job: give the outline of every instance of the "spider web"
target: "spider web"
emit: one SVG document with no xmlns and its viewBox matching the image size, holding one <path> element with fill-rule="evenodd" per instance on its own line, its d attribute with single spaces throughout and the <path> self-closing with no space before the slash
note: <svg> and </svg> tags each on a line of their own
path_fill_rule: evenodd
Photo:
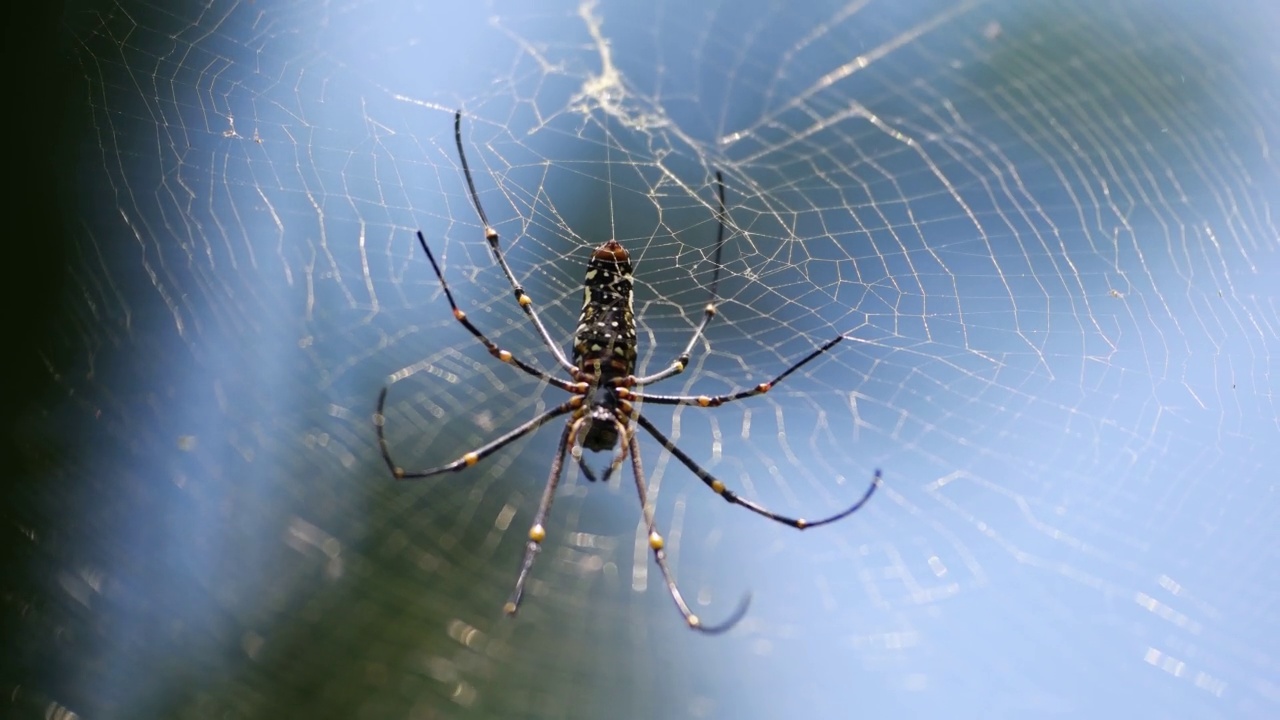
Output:
<svg viewBox="0 0 1280 720">
<path fill-rule="evenodd" d="M 1258 1 L 1227 14 L 1211 4 L 1082 2 L 618 3 L 400 5 L 222 2 L 187 7 L 129 2 L 74 8 L 66 17 L 85 123 L 68 195 L 75 204 L 67 309 L 42 356 L 57 390 L 34 418 L 53 454 L 13 517 L 38 581 L 9 596 L 26 659 L 12 681 L 30 708 L 99 717 L 777 717 L 785 715 L 1273 717 L 1280 708 L 1276 607 L 1278 366 L 1277 99 L 1274 8 Z M 515 271 L 563 348 L 570 344 L 588 250 L 614 236 L 635 258 L 641 371 L 663 368 L 686 343 L 706 301 L 716 229 L 714 172 L 724 171 L 729 208 L 718 312 L 687 371 L 653 391 L 714 395 L 764 382 L 832 336 L 849 338 L 764 395 L 715 409 L 644 407 L 644 413 L 731 488 L 784 514 L 816 518 L 849 505 L 881 467 L 885 486 L 851 519 L 802 534 L 724 504 L 649 438 L 641 438 L 646 473 L 680 586 L 702 618 L 717 622 L 750 590 L 751 611 L 733 632 L 711 641 L 683 628 L 649 556 L 629 473 L 602 486 L 568 471 L 519 617 L 501 615 L 560 430 L 549 426 L 459 475 L 397 485 L 380 462 L 371 420 L 378 389 L 390 383 L 385 428 L 397 461 L 409 469 L 440 465 L 563 400 L 562 393 L 493 360 L 455 321 L 413 234 L 423 229 L 463 310 L 500 345 L 542 368 L 555 368 L 489 254 L 455 154 L 451 113 L 457 107 L 480 195 Z"/>
</svg>

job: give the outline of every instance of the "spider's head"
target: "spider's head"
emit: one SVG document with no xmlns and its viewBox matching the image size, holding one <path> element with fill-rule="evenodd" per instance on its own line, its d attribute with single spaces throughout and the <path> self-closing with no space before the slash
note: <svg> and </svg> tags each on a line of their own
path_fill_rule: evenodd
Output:
<svg viewBox="0 0 1280 720">
<path fill-rule="evenodd" d="M 617 419 L 611 403 L 604 403 L 598 402 L 592 404 L 583 430 L 582 445 L 585 449 L 596 451 L 604 451 L 613 449 L 618 442 Z"/>
</svg>

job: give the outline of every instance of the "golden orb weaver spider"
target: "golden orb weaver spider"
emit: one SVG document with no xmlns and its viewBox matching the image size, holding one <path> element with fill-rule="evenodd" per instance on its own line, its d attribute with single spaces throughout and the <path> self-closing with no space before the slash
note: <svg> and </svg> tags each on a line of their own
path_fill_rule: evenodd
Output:
<svg viewBox="0 0 1280 720">
<path fill-rule="evenodd" d="M 877 469 L 867 490 L 857 502 L 839 513 L 814 521 L 782 516 L 731 491 L 668 438 L 637 410 L 636 401 L 665 405 L 685 405 L 708 408 L 762 394 L 844 339 L 841 334 L 806 355 L 772 380 L 744 390 L 715 396 L 657 395 L 633 391 L 684 372 L 696 344 L 716 311 L 717 293 L 725 231 L 725 191 L 721 172 L 717 172 L 719 230 L 714 256 L 715 268 L 702 318 L 685 348 L 666 369 L 640 378 L 633 375 L 637 353 L 634 317 L 632 264 L 628 252 L 613 238 L 593 250 L 584 281 L 584 303 L 574 336 L 573 363 L 554 342 L 502 254 L 498 233 L 490 224 L 483 209 L 464 153 L 461 129 L 462 113 L 455 113 L 455 141 L 468 189 L 492 254 L 509 281 L 516 300 L 559 365 L 572 380 L 564 380 L 523 361 L 489 340 L 458 307 L 421 230 L 416 234 L 457 320 L 496 358 L 572 395 L 569 399 L 452 462 L 428 470 L 407 471 L 393 461 L 384 433 L 387 386 L 380 391 L 374 422 L 382 457 L 396 480 L 414 480 L 465 469 L 556 418 L 569 414 L 530 531 L 515 587 L 503 610 L 514 615 L 520 604 L 525 583 L 546 534 L 544 526 L 568 453 L 591 482 L 597 479 L 582 457 L 582 450 L 603 451 L 618 448 L 600 480 L 605 482 L 629 455 L 648 534 L 648 542 L 671 597 L 690 628 L 715 635 L 731 628 L 745 615 L 751 596 L 746 593 L 731 616 L 717 625 L 706 625 L 687 606 L 666 563 L 663 538 L 657 531 L 647 492 L 633 420 L 721 498 L 769 519 L 802 530 L 835 522 L 860 510 L 881 483 L 881 472 Z"/>
</svg>

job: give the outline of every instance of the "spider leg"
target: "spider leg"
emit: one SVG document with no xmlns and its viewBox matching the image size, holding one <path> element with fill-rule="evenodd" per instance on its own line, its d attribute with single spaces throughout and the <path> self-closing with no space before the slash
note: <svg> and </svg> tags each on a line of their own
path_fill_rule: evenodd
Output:
<svg viewBox="0 0 1280 720">
<path fill-rule="evenodd" d="M 606 467 L 604 473 L 598 477 L 590 468 L 583 457 L 579 456 L 577 460 L 579 467 L 587 479 L 592 482 L 597 482 L 607 483 L 613 473 L 620 465 L 620 463 L 612 463 Z"/>
<path fill-rule="evenodd" d="M 606 467 L 601 477 L 601 482 L 606 484 L 615 471 L 621 466 L 621 462 L 625 459 L 626 452 L 620 451 L 619 455 L 615 457 L 615 461 Z"/>
<path fill-rule="evenodd" d="M 603 474 L 601 478 L 602 482 L 607 482 L 613 473 L 620 467 L 626 458 L 628 449 L 630 445 L 629 439 L 633 432 L 619 419 L 615 419 L 614 423 L 618 433 L 619 441 L 618 449 L 612 461 Z"/>
<path fill-rule="evenodd" d="M 755 513 L 780 523 L 802 530 L 835 522 L 853 514 L 867 502 L 882 481 L 881 471 L 877 468 L 870 485 L 862 497 L 850 507 L 831 516 L 813 521 L 779 515 L 758 504 L 743 498 L 736 493 L 726 488 L 723 482 L 713 476 L 670 440 L 642 415 L 638 414 L 635 419 L 648 432 L 706 485 L 730 503 L 741 506 Z"/>
<path fill-rule="evenodd" d="M 594 472 L 589 467 L 582 456 L 580 456 L 576 459 L 580 469 L 590 482 L 597 482 L 598 479 Z"/>
<path fill-rule="evenodd" d="M 556 456 L 529 533 L 525 552 L 515 586 L 511 595 L 503 610 L 509 615 L 514 615 L 518 610 L 522 597 L 524 585 L 536 557 L 546 536 L 544 523 L 553 502 L 554 494 L 562 473 L 563 463 L 568 446 L 581 420 L 566 424 L 558 445 Z"/>
<path fill-rule="evenodd" d="M 420 479 L 452 471 L 460 471 L 475 464 L 484 458 L 519 438 L 532 432 L 550 420 L 573 411 L 582 405 L 583 396 L 574 396 L 564 403 L 532 419 L 494 440 L 450 463 L 426 470 L 414 471 L 407 471 L 392 460 L 384 433 L 385 416 L 383 411 L 388 388 L 384 387 L 379 396 L 374 422 L 382 457 L 395 478 L 399 480 Z"/>
<path fill-rule="evenodd" d="M 716 625 L 704 625 L 699 617 L 691 611 L 679 590 L 666 561 L 663 538 L 656 529 L 652 508 L 647 499 L 647 490 L 642 469 L 637 436 L 633 433 L 627 433 L 634 477 L 648 533 L 648 543 L 661 572 L 670 595 L 689 627 L 705 634 L 713 635 L 728 631 L 741 620 L 747 611 L 750 601 L 750 593 L 745 594 L 737 607 L 728 619 Z"/>
<path fill-rule="evenodd" d="M 484 227 L 485 238 L 495 258 L 511 285 L 515 297 L 522 310 L 535 326 L 545 344 L 552 353 L 559 365 L 571 375 L 576 377 L 577 369 L 569 362 L 561 349 L 553 340 L 533 308 L 533 303 L 517 280 L 501 251 L 499 234 L 490 224 L 480 202 L 477 190 L 464 152 L 461 129 L 462 113 L 459 109 L 455 115 L 455 139 L 460 159 L 473 204 Z"/>
<path fill-rule="evenodd" d="M 726 216 L 725 190 L 721 171 L 716 171 L 716 180 L 718 188 L 719 208 L 717 215 L 719 226 L 714 259 L 715 268 L 709 290 L 709 296 L 700 322 L 682 353 L 665 369 L 654 374 L 639 378 L 629 378 L 627 386 L 642 386 L 655 383 L 683 372 L 687 366 L 694 348 L 716 311 L 717 293 L 725 231 L 724 220 Z"/>
<path fill-rule="evenodd" d="M 417 236 L 421 245 L 427 256 L 451 307 L 454 317 L 475 337 L 483 344 L 492 356 L 500 360 L 514 365 L 529 375 L 539 378 L 552 385 L 572 393 L 581 394 L 586 393 L 587 383 L 571 383 L 553 376 L 542 370 L 532 366 L 514 356 L 509 352 L 500 348 L 494 343 L 469 320 L 464 312 L 459 309 L 436 260 L 430 250 L 423 233 L 419 229 Z"/>
<path fill-rule="evenodd" d="M 618 388 L 619 396 L 628 400 L 636 400 L 663 405 L 687 405 L 703 407 L 714 407 L 730 402 L 766 393 L 783 380 L 796 371 L 843 340 L 845 336 L 839 335 L 822 345 L 788 368 L 772 380 L 749 389 L 716 396 L 695 396 L 655 395 L 633 392 L 625 388 Z"/>
<path fill-rule="evenodd" d="M 572 460 L 577 463 L 579 467 L 589 481 L 596 482 L 597 478 L 595 474 L 586 463 L 582 450 L 580 431 L 583 423 L 587 421 L 585 417 L 581 417 L 571 423 L 569 436 L 567 442 L 568 452 Z"/>
</svg>

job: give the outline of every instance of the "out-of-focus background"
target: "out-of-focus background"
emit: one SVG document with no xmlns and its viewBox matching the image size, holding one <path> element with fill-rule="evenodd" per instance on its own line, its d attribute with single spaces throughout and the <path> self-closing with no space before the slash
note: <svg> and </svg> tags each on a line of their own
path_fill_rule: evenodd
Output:
<svg viewBox="0 0 1280 720">
<path fill-rule="evenodd" d="M 1280 370 L 1280 59 L 1274 2 L 724 2 L 172 3 L 80 1 L 10 26 L 9 347 L 0 673 L 0 715 L 23 718 L 850 717 L 1280 717 L 1278 374 Z M 411 468 L 442 463 L 561 401 L 562 393 L 496 362 L 455 322 L 413 234 L 425 231 L 464 310 L 502 345 L 543 368 L 554 367 L 487 251 L 453 145 L 453 109 L 466 111 L 463 133 L 478 189 L 515 272 L 565 345 L 576 322 L 588 249 L 615 236 L 635 257 L 642 368 L 663 368 L 686 341 L 705 303 L 716 229 L 714 171 L 724 172 L 729 211 L 719 313 L 670 393 L 720 393 L 762 382 L 837 333 L 851 338 L 764 396 L 711 410 L 646 406 L 646 416 L 731 487 L 786 514 L 820 517 L 853 502 L 879 467 L 885 486 L 858 515 L 802 534 L 723 503 L 656 443 L 642 437 L 645 466 L 678 581 L 700 615 L 715 622 L 748 590 L 754 602 L 740 626 L 713 640 L 684 628 L 652 566 L 628 477 L 601 485 L 568 470 L 520 616 L 501 615 L 560 430 L 550 426 L 462 474 L 397 485 L 380 462 L 371 420 L 377 393 L 389 383 L 385 428 L 398 461 Z"/>
</svg>

